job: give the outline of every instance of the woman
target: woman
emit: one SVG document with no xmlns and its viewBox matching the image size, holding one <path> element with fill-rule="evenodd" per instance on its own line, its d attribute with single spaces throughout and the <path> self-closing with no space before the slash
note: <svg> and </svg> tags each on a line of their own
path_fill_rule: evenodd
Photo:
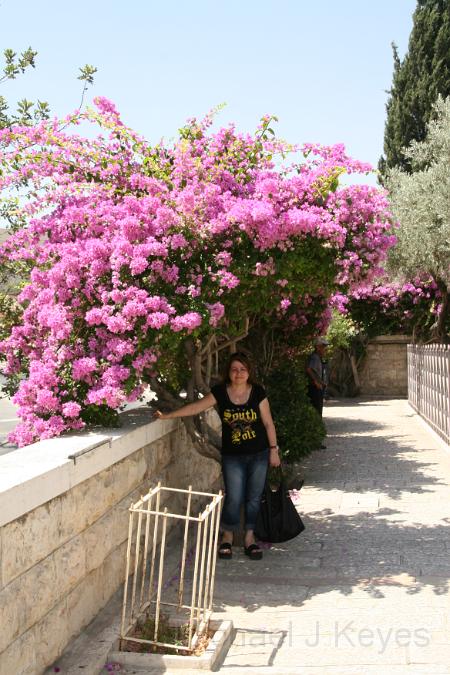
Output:
<svg viewBox="0 0 450 675">
<path fill-rule="evenodd" d="M 197 414 L 217 404 L 222 423 L 222 466 L 225 488 L 225 499 L 222 514 L 222 537 L 218 552 L 221 559 L 232 559 L 233 533 L 240 527 L 240 510 L 243 502 L 245 506 L 245 527 L 244 552 L 252 560 L 262 559 L 262 552 L 255 541 L 254 531 L 262 493 L 264 488 L 268 465 L 276 467 L 280 465 L 279 449 L 277 444 L 275 427 L 272 418 L 269 404 L 264 388 L 255 382 L 253 368 L 247 356 L 240 351 L 230 355 L 224 374 L 223 382 L 212 387 L 211 392 L 200 400 L 189 404 L 171 413 L 162 413 L 157 410 L 156 416 L 161 419 L 169 419 Z"/>
</svg>

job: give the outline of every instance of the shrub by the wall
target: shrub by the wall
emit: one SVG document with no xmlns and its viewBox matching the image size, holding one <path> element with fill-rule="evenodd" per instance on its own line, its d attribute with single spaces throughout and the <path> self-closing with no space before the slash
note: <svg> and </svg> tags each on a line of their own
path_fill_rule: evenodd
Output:
<svg viewBox="0 0 450 675">
<path fill-rule="evenodd" d="M 277 433 L 277 437 L 283 460 L 289 463 L 294 462 L 308 454 L 320 446 L 325 436 L 325 428 L 322 420 L 311 404 L 307 394 L 307 383 L 303 362 L 289 362 L 271 371 L 265 382 Z"/>
</svg>

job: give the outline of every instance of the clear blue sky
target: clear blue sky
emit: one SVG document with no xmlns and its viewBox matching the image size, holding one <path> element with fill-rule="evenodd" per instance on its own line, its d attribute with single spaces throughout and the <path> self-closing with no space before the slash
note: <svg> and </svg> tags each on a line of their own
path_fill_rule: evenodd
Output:
<svg viewBox="0 0 450 675">
<path fill-rule="evenodd" d="M 48 100 L 54 113 L 63 115 L 78 106 L 82 84 L 76 80 L 79 66 L 90 63 L 98 68 L 94 86 L 88 91 L 88 102 L 96 95 L 106 96 L 116 103 L 125 122 L 153 141 L 173 137 L 188 116 L 201 116 L 218 103 L 227 102 L 227 108 L 220 114 L 219 123 L 235 121 L 240 129 L 251 132 L 265 112 L 279 116 L 278 134 L 291 142 L 345 143 L 350 155 L 376 165 L 382 151 L 385 114 L 386 91 L 391 85 L 393 64 L 391 42 L 397 43 L 401 56 L 406 51 L 416 0 L 168 0 L 157 2 L 153 0 L 76 0 L 69 2 L 54 0 L 0 0 L 0 47 L 20 51 L 30 45 L 39 52 L 36 69 L 13 82 L 2 85 L 0 93 L 11 101 L 23 97 Z"/>
</svg>

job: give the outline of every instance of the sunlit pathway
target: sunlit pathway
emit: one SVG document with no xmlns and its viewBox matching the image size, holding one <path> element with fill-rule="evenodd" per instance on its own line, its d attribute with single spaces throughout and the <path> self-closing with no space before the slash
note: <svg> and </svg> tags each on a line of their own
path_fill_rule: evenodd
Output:
<svg viewBox="0 0 450 675">
<path fill-rule="evenodd" d="M 273 547 L 260 563 L 249 561 L 236 549 L 232 561 L 219 561 L 215 595 L 217 612 L 233 618 L 237 633 L 220 672 L 235 675 L 242 673 L 330 674 L 427 675 L 450 673 L 450 450 L 429 431 L 403 400 L 349 401 L 329 403 L 325 412 L 328 431 L 327 450 L 314 453 L 303 465 L 305 485 L 300 494 L 299 507 L 308 529 L 293 542 Z"/>
</svg>

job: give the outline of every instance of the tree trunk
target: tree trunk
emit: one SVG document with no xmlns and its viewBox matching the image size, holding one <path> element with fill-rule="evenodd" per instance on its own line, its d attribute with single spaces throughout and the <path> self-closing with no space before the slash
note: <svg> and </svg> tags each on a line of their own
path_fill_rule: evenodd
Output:
<svg viewBox="0 0 450 675">
<path fill-rule="evenodd" d="M 180 418 L 196 450 L 201 455 L 213 459 L 218 462 L 222 461 L 220 452 L 221 440 L 219 435 L 205 420 L 203 414 L 195 418 L 191 417 Z M 152 390 L 157 396 L 159 401 L 163 408 L 167 408 L 173 411 L 179 408 L 183 405 L 179 399 L 172 394 L 154 377 L 150 384 Z"/>
<path fill-rule="evenodd" d="M 361 388 L 359 375 L 355 357 L 353 353 L 351 353 L 350 356 L 350 362 L 354 381 L 355 387 L 355 395 L 359 394 Z"/>
</svg>

